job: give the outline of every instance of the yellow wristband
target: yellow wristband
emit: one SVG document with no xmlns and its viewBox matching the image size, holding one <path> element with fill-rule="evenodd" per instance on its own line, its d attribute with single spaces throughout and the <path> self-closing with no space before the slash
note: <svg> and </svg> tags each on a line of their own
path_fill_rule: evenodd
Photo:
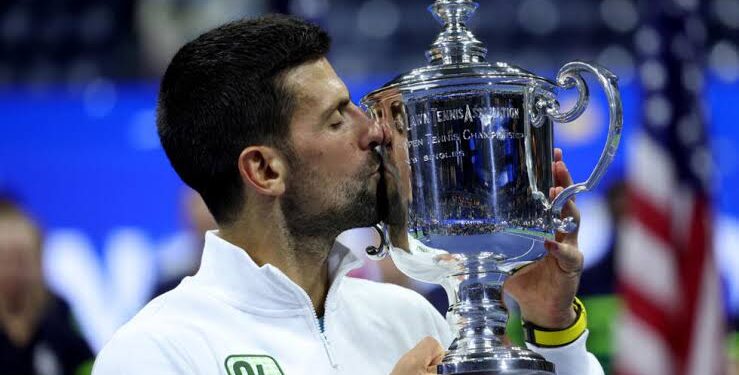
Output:
<svg viewBox="0 0 739 375">
<path fill-rule="evenodd" d="M 542 347 L 559 347 L 567 345 L 575 341 L 584 333 L 587 328 L 587 315 L 585 307 L 579 299 L 575 298 L 573 302 L 573 307 L 577 315 L 574 323 L 565 329 L 559 330 L 555 330 L 539 327 L 529 322 L 523 321 L 523 331 L 525 341 L 534 345 Z"/>
</svg>

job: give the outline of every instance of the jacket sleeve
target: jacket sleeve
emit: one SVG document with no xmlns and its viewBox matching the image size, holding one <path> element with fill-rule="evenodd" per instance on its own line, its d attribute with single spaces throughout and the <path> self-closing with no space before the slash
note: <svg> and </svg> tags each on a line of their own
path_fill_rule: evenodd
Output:
<svg viewBox="0 0 739 375">
<path fill-rule="evenodd" d="M 527 343 L 526 344 L 529 349 L 538 353 L 554 364 L 557 375 L 604 375 L 604 370 L 594 355 L 588 352 L 586 348 L 586 343 L 589 332 L 586 330 L 577 340 L 568 345 L 556 348 L 545 348 Z"/>
<path fill-rule="evenodd" d="M 435 338 L 444 348 L 448 348 L 451 344 L 453 340 L 449 325 L 445 319 L 436 309 L 433 305 L 425 299 L 423 299 L 424 307 L 427 320 L 430 324 L 424 325 L 431 329 L 431 336 Z"/>
<path fill-rule="evenodd" d="M 189 367 L 185 358 L 177 353 L 175 349 L 162 340 L 154 338 L 145 332 L 121 332 L 117 333 L 99 354 L 93 366 L 92 375 L 167 375 L 192 374 L 195 372 Z"/>
</svg>

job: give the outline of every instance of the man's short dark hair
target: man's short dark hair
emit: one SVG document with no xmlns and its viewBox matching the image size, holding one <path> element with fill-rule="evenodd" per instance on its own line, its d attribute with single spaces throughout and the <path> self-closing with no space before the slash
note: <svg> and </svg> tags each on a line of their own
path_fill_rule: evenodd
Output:
<svg viewBox="0 0 739 375">
<path fill-rule="evenodd" d="M 161 82 L 157 114 L 157 128 L 162 145 L 173 167 L 182 180 L 201 195 L 219 225 L 234 221 L 244 203 L 243 186 L 237 164 L 241 150 L 252 145 L 268 145 L 284 150 L 289 131 L 288 126 L 293 110 L 294 99 L 282 80 L 284 73 L 292 68 L 325 56 L 330 46 L 329 36 L 317 26 L 297 18 L 283 15 L 272 15 L 256 19 L 235 21 L 209 31 L 183 46 L 172 59 Z"/>
</svg>

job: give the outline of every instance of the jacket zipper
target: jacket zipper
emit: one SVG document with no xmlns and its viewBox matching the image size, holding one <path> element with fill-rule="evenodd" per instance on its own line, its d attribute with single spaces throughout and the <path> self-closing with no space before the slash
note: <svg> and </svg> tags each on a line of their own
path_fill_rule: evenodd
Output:
<svg viewBox="0 0 739 375">
<path fill-rule="evenodd" d="M 326 326 L 326 316 L 329 310 L 329 301 L 331 300 L 334 289 L 336 289 L 336 280 L 347 276 L 346 275 L 351 270 L 345 269 L 338 274 L 334 279 L 334 282 L 330 285 L 324 305 L 324 330 L 322 333 L 320 326 L 318 316 L 311 300 L 306 291 L 299 287 L 297 287 L 313 314 L 313 325 L 315 330 L 319 335 L 332 368 L 338 369 L 338 364 L 335 360 L 330 342 L 325 334 Z M 293 282 L 285 275 L 281 273 L 278 273 L 279 276 L 284 278 L 288 283 L 288 285 Z"/>
<path fill-rule="evenodd" d="M 330 363 L 331 367 L 336 368 L 338 367 L 333 355 L 331 345 L 325 333 L 326 327 L 326 314 L 328 309 L 324 308 L 324 328 L 322 332 L 319 322 L 319 319 L 316 311 L 311 302 L 309 297 L 305 293 L 305 296 L 310 304 L 313 315 L 313 324 L 316 331 L 320 336 L 322 341 Z"/>
<path fill-rule="evenodd" d="M 330 343 L 327 338 L 325 334 L 321 331 L 320 327 L 317 313 L 310 298 L 305 290 L 299 287 L 297 287 L 303 297 L 304 301 L 312 312 L 313 316 L 313 326 L 315 330 L 319 335 L 323 344 L 326 353 L 330 363 L 331 367 L 335 369 L 338 365 L 335 360 Z M 288 277 L 281 273 L 278 273 L 279 277 L 283 278 L 288 282 L 288 286 L 292 282 Z M 324 330 L 326 321 L 324 314 Z M 328 302 L 328 294 L 326 300 Z M 329 309 L 325 309 L 326 312 Z"/>
<path fill-rule="evenodd" d="M 345 277 L 351 269 L 346 267 L 342 270 L 340 270 L 329 287 L 324 305 L 323 331 L 321 331 L 316 310 L 315 309 L 306 292 L 301 289 L 310 306 L 314 316 L 314 324 L 321 336 L 331 365 L 334 369 L 338 369 L 339 365 L 334 359 L 332 348 L 327 336 L 327 318 L 331 305 L 329 302 L 336 298 L 335 294 L 336 294 L 339 287 L 337 281 Z"/>
</svg>

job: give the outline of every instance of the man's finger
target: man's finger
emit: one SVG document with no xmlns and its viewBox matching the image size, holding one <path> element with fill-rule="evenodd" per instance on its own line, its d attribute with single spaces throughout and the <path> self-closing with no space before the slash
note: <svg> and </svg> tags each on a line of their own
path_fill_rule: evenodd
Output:
<svg viewBox="0 0 739 375">
<path fill-rule="evenodd" d="M 555 164 L 555 185 L 560 186 L 567 187 L 573 184 L 573 180 L 571 175 L 566 165 L 563 161 L 557 161 Z"/>
<path fill-rule="evenodd" d="M 557 232 L 555 235 L 556 240 L 576 247 L 578 246 L 578 234 L 580 226 L 580 222 L 581 218 L 580 212 L 576 205 L 572 200 L 568 200 L 563 208 L 561 215 L 561 218 L 572 217 L 577 225 L 574 231 L 570 233 L 565 233 Z"/>
<path fill-rule="evenodd" d="M 561 216 L 564 217 L 573 217 L 573 218 L 578 225 L 579 225 L 580 221 L 580 212 L 576 205 L 572 200 L 568 200 L 563 207 Z"/>
<path fill-rule="evenodd" d="M 442 361 L 444 357 L 445 353 L 443 350 L 442 351 L 438 356 L 433 359 L 427 367 L 426 371 L 430 374 L 437 374 L 437 367 Z"/>
<path fill-rule="evenodd" d="M 441 363 L 444 353 L 444 348 L 442 348 L 438 341 L 431 337 L 425 337 L 413 348 L 401 357 L 390 375 L 428 374 L 436 374 L 436 365 Z"/>
<path fill-rule="evenodd" d="M 557 184 L 556 181 L 556 177 L 557 175 L 556 170 L 556 166 L 557 162 L 562 161 L 562 149 L 558 148 L 556 148 L 555 147 L 553 156 L 554 156 L 553 160 L 551 164 L 551 168 L 552 174 L 555 179 L 555 185 Z"/>
<path fill-rule="evenodd" d="M 554 199 L 563 189 L 574 184 L 573 179 L 566 165 L 562 159 L 563 153 L 561 149 L 555 147 L 554 154 L 554 161 L 552 164 L 552 171 L 554 179 L 554 187 L 549 191 L 550 199 Z M 574 196 L 570 199 L 574 200 Z"/>
<path fill-rule="evenodd" d="M 436 339 L 427 336 L 422 339 L 412 350 L 423 357 L 428 365 L 434 365 L 440 363 L 441 359 L 440 358 L 444 356 L 445 350 Z"/>
<path fill-rule="evenodd" d="M 423 356 L 426 367 L 427 374 L 437 374 L 437 365 L 441 363 L 445 353 L 444 349 L 437 340 L 431 337 L 426 337 L 420 341 L 413 350 L 418 350 Z"/>
<path fill-rule="evenodd" d="M 565 243 L 548 240 L 545 243 L 545 247 L 548 251 L 557 261 L 557 263 L 562 271 L 569 274 L 577 275 L 581 273 L 583 269 L 583 255 L 576 247 Z"/>
<path fill-rule="evenodd" d="M 562 161 L 563 159 L 563 150 L 560 148 L 554 148 L 554 155 L 553 153 L 554 158 L 554 162 Z"/>
</svg>

